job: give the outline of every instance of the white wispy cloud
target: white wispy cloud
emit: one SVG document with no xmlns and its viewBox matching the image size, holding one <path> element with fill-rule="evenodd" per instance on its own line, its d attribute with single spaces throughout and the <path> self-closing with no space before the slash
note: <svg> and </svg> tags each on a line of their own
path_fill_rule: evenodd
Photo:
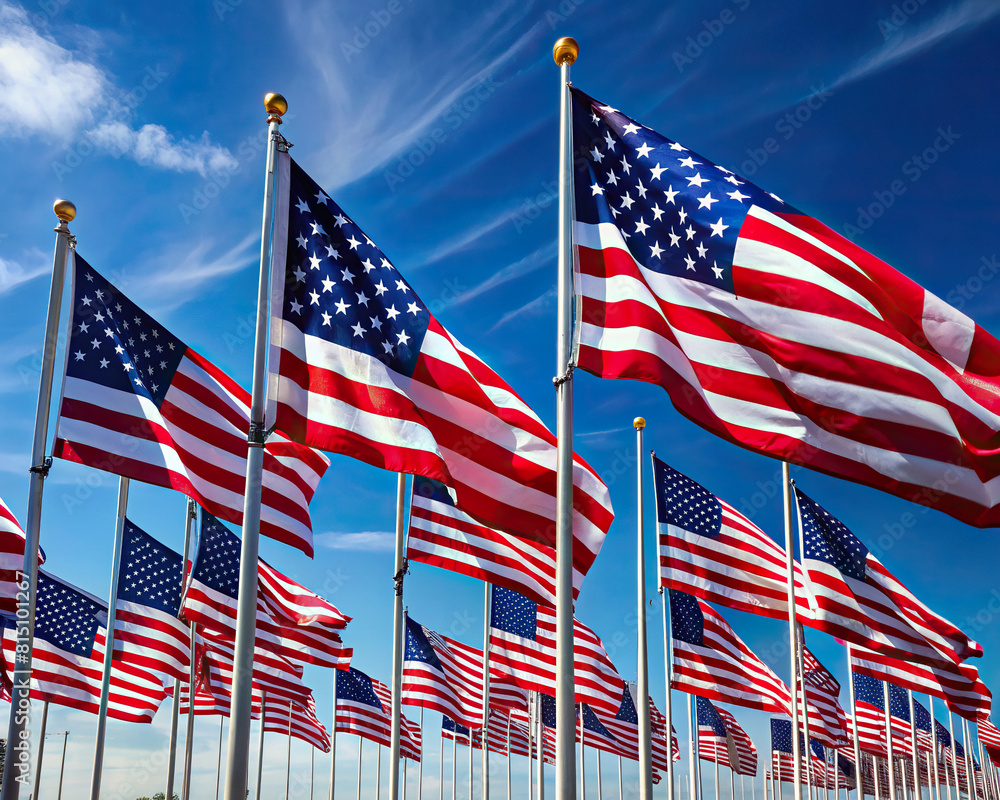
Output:
<svg viewBox="0 0 1000 800">
<path fill-rule="evenodd" d="M 0 296 L 22 284 L 50 272 L 51 267 L 45 256 L 39 251 L 32 251 L 27 254 L 30 261 L 29 266 L 24 266 L 20 263 L 0 257 Z"/>
<path fill-rule="evenodd" d="M 867 54 L 835 80 L 831 88 L 836 89 L 879 72 L 928 49 L 951 35 L 977 27 L 1000 13 L 1000 5 L 993 0 L 967 0 L 956 5 L 950 6 L 937 16 L 925 23 L 915 16 L 907 20 L 899 30 L 891 32 L 885 43 Z"/>
<path fill-rule="evenodd" d="M 502 285 L 525 276 L 548 264 L 553 264 L 556 254 L 556 246 L 554 242 L 543 246 L 521 259 L 500 269 L 475 286 L 458 294 L 449 305 L 459 305 L 489 292 Z"/>
<path fill-rule="evenodd" d="M 491 327 L 487 333 L 492 333 L 515 319 L 524 316 L 531 316 L 540 313 L 549 307 L 555 300 L 557 296 L 557 287 L 553 286 L 534 299 L 523 305 L 517 308 L 507 312 Z"/>
<path fill-rule="evenodd" d="M 325 532 L 314 536 L 314 543 L 318 546 L 326 549 L 352 551 L 381 552 L 392 552 L 395 545 L 395 534 L 391 532 L 373 531 L 347 533 L 333 532 Z"/>
<path fill-rule="evenodd" d="M 118 157 L 128 157 L 141 164 L 179 172 L 197 172 L 203 175 L 214 169 L 234 169 L 238 162 L 228 149 L 212 142 L 208 132 L 193 138 L 176 137 L 160 125 L 150 124 L 135 127 L 132 122 L 135 99 L 115 83 L 104 69 L 88 60 L 83 54 L 63 46 L 53 38 L 40 33 L 23 7 L 0 0 L 0 89 L 8 106 L 17 110 L 5 121 L 5 133 L 16 138 L 39 138 L 47 142 L 68 144 L 75 139 L 88 143 L 99 151 Z M 167 76 L 157 67 L 146 76 L 153 91 Z"/>
</svg>

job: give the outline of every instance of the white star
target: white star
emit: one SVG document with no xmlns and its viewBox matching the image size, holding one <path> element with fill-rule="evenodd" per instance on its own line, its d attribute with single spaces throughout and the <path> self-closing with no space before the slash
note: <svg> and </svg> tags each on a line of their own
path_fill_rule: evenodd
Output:
<svg viewBox="0 0 1000 800">
<path fill-rule="evenodd" d="M 612 185 L 617 185 L 618 180 L 613 170 L 610 170 L 607 176 L 606 182 Z"/>
<path fill-rule="evenodd" d="M 599 163 L 603 160 L 603 154 L 598 150 L 596 146 L 590 153 L 595 161 Z"/>
<path fill-rule="evenodd" d="M 626 208 L 630 210 L 632 205 L 636 201 L 634 201 L 627 192 L 622 198 L 621 208 Z"/>
<path fill-rule="evenodd" d="M 648 153 L 654 148 L 649 147 L 645 142 L 638 148 L 636 148 L 636 152 L 638 153 L 638 157 L 648 157 Z"/>
<path fill-rule="evenodd" d="M 723 277 L 723 268 L 718 267 L 717 262 L 713 262 L 712 270 L 715 274 L 716 278 L 721 280 Z"/>
<path fill-rule="evenodd" d="M 340 212 L 335 219 L 335 223 L 338 227 L 342 227 L 342 226 L 350 221 Z"/>
<path fill-rule="evenodd" d="M 724 178 L 724 180 L 732 184 L 737 186 L 742 184 L 742 182 L 738 180 L 731 174 Z"/>
<path fill-rule="evenodd" d="M 382 281 L 381 281 L 375 286 L 376 292 L 376 297 L 380 296 L 388 290 Z"/>
<path fill-rule="evenodd" d="M 355 239 L 352 235 L 348 242 L 352 250 L 356 250 L 361 241 Z"/>
<path fill-rule="evenodd" d="M 306 275 L 306 273 L 302 270 L 300 266 L 297 266 L 293 274 L 296 278 L 296 282 L 304 282 Z"/>
<path fill-rule="evenodd" d="M 712 197 L 711 192 L 710 192 L 704 197 L 699 199 L 699 208 L 706 208 L 710 210 L 713 203 L 718 202 L 718 199 Z"/>
<path fill-rule="evenodd" d="M 393 270 L 395 269 L 391 263 L 387 259 L 383 257 L 381 260 L 381 267 Z"/>
<path fill-rule="evenodd" d="M 694 236 L 696 232 L 694 228 L 690 225 L 684 230 L 687 236 L 687 240 L 693 240 Z"/>
<path fill-rule="evenodd" d="M 630 121 L 623 129 L 623 135 L 626 135 L 638 132 L 639 128 L 635 123 Z"/>
<path fill-rule="evenodd" d="M 678 159 L 679 163 L 683 166 L 689 168 L 693 168 L 696 164 L 700 164 L 702 162 L 696 162 L 689 156 L 682 159 Z"/>
<path fill-rule="evenodd" d="M 637 192 L 638 190 L 640 198 L 645 198 L 647 190 L 641 182 L 642 181 L 638 181 L 636 186 Z"/>
<path fill-rule="evenodd" d="M 363 336 L 365 330 L 359 321 L 356 325 L 352 326 L 352 328 L 355 337 Z"/>
<path fill-rule="evenodd" d="M 621 161 L 622 166 L 624 174 L 626 175 L 630 174 L 630 165 L 624 156 Z"/>
<path fill-rule="evenodd" d="M 651 248 L 651 257 L 660 258 L 660 254 L 665 251 L 661 248 L 660 248 L 657 240 Z"/>
<path fill-rule="evenodd" d="M 81 334 L 82 333 L 88 332 L 89 328 L 89 327 L 86 322 L 81 322 L 81 323 L 78 330 Z"/>
<path fill-rule="evenodd" d="M 409 291 L 409 287 L 405 283 L 405 282 L 401 280 L 396 280 L 396 289 L 405 293 Z"/>
<path fill-rule="evenodd" d="M 680 193 L 676 190 L 673 189 L 671 184 L 665 192 L 666 202 L 672 204 L 676 205 L 675 200 L 676 195 Z"/>
<path fill-rule="evenodd" d="M 771 197 L 779 202 L 784 204 L 784 202 L 780 197 L 773 193 L 769 192 L 768 193 Z"/>
<path fill-rule="evenodd" d="M 670 149 L 677 151 L 687 151 L 687 149 L 683 147 L 677 142 L 673 142 L 670 146 Z"/>
<path fill-rule="evenodd" d="M 689 186 L 694 185 L 700 188 L 702 184 L 708 182 L 708 180 L 701 177 L 699 171 L 695 176 L 687 178 Z"/>
<path fill-rule="evenodd" d="M 592 196 L 603 195 L 604 190 L 599 184 L 595 182 L 591 187 L 592 191 Z"/>
<path fill-rule="evenodd" d="M 349 307 L 342 299 L 335 304 L 337 309 L 336 313 L 340 314 L 344 314 L 346 317 L 346 312 Z"/>
<path fill-rule="evenodd" d="M 301 314 L 302 304 L 293 298 L 291 304 L 291 312 Z"/>
<path fill-rule="evenodd" d="M 334 280 L 327 278 L 322 279 L 323 289 L 323 293 L 332 292 L 332 288 L 335 284 Z"/>
<path fill-rule="evenodd" d="M 375 265 L 371 261 L 371 260 L 367 258 L 362 263 L 365 269 L 366 274 L 375 269 Z"/>
<path fill-rule="evenodd" d="M 75 359 L 77 361 L 82 361 L 85 359 L 85 355 L 82 351 L 78 351 L 74 353 Z"/>
<path fill-rule="evenodd" d="M 342 270 L 342 279 L 352 283 L 355 276 L 354 274 L 350 272 L 349 267 Z"/>
<path fill-rule="evenodd" d="M 645 224 L 641 217 L 639 221 L 636 225 L 636 229 L 635 233 L 644 235 L 645 231 L 649 228 L 649 225 Z"/>
<path fill-rule="evenodd" d="M 654 204 L 651 210 L 653 211 L 654 215 L 654 222 L 659 221 L 664 212 L 663 210 L 659 208 L 658 204 Z"/>
<path fill-rule="evenodd" d="M 404 330 L 397 334 L 397 345 L 403 345 L 407 344 L 410 338 Z"/>
<path fill-rule="evenodd" d="M 393 305 L 386 310 L 387 316 L 390 320 L 394 320 L 400 312 L 396 310 L 395 306 Z"/>
<path fill-rule="evenodd" d="M 657 163 L 656 166 L 651 169 L 652 174 L 654 179 L 659 180 L 663 172 L 668 171 L 668 169 L 660 167 L 660 163 Z"/>
<path fill-rule="evenodd" d="M 87 296 L 84 296 L 81 301 L 84 306 L 88 306 L 88 307 L 92 304 L 92 300 Z"/>
<path fill-rule="evenodd" d="M 685 223 L 688 215 L 685 209 L 679 208 L 678 214 L 681 224 Z"/>
<path fill-rule="evenodd" d="M 606 132 L 605 138 L 609 152 L 614 150 L 615 142 L 610 133 L 611 132 Z"/>
<path fill-rule="evenodd" d="M 742 204 L 744 199 L 749 199 L 750 196 L 744 194 L 737 189 L 732 192 L 726 193 L 730 198 L 739 202 Z"/>
<path fill-rule="evenodd" d="M 388 341 L 384 341 L 382 345 L 384 349 L 384 354 L 388 355 L 392 353 L 392 345 Z"/>
<path fill-rule="evenodd" d="M 420 309 L 416 303 L 414 301 L 408 305 L 407 311 L 413 315 L 417 315 Z"/>
<path fill-rule="evenodd" d="M 319 305 L 319 293 L 313 291 L 309 292 L 310 300 L 310 305 Z"/>
<path fill-rule="evenodd" d="M 326 326 L 331 326 L 332 316 L 323 310 L 322 314 L 323 322 L 322 324 Z"/>
<path fill-rule="evenodd" d="M 311 223 L 312 233 L 314 235 L 325 235 L 325 230 L 318 223 L 314 222 L 315 223 Z"/>
<path fill-rule="evenodd" d="M 308 244 L 307 240 L 301 235 L 296 240 L 301 248 L 306 249 Z"/>
<path fill-rule="evenodd" d="M 319 270 L 321 259 L 314 256 L 309 256 L 310 266 L 310 270 Z"/>
<path fill-rule="evenodd" d="M 370 317 L 372 327 L 380 332 L 381 331 L 382 323 L 380 319 L 376 316 L 374 317 Z"/>
<path fill-rule="evenodd" d="M 710 226 L 712 232 L 711 236 L 716 236 L 723 237 L 723 231 L 728 229 L 729 225 L 724 225 L 722 217 L 720 217 L 718 221 Z"/>
<path fill-rule="evenodd" d="M 322 188 L 317 195 L 315 195 L 318 202 L 325 205 L 330 198 L 324 193 Z"/>
<path fill-rule="evenodd" d="M 690 254 L 686 254 L 684 259 L 688 270 L 695 271 L 695 261 L 691 258 Z"/>
<path fill-rule="evenodd" d="M 335 261 L 339 260 L 341 253 L 332 246 L 327 244 L 327 256 L 331 258 Z"/>
<path fill-rule="evenodd" d="M 356 294 L 357 299 L 360 304 L 367 306 L 368 302 L 370 298 L 367 297 L 363 291 Z"/>
<path fill-rule="evenodd" d="M 707 254 L 707 248 L 703 243 L 699 243 L 696 249 L 700 256 L 698 257 L 705 258 Z"/>
<path fill-rule="evenodd" d="M 300 197 L 296 206 L 301 213 L 309 213 L 310 210 L 307 203 Z"/>
</svg>

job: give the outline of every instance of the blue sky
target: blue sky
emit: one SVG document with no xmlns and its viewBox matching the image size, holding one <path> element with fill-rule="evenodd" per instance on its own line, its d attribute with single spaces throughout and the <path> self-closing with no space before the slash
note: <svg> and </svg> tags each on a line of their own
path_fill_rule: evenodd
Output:
<svg viewBox="0 0 1000 800">
<path fill-rule="evenodd" d="M 550 49 L 557 35 L 574 35 L 582 46 L 573 81 L 586 92 L 754 181 L 853 239 L 1000 334 L 996 131 L 1000 122 L 996 52 L 1000 7 L 989 0 L 793 4 L 758 0 L 533 2 L 360 1 L 348 4 L 177 2 L 169 8 L 68 0 L 0 1 L 0 92 L 5 99 L 0 212 L 0 494 L 22 519 L 26 505 L 28 456 L 53 237 L 51 201 L 65 195 L 80 208 L 73 229 L 82 255 L 182 339 L 248 386 L 261 210 L 265 91 L 281 91 L 290 102 L 282 133 L 295 144 L 293 155 L 386 252 L 445 325 L 507 380 L 553 426 L 558 80 Z M 663 459 L 746 511 L 774 537 L 782 531 L 777 463 L 718 442 L 674 412 L 661 388 L 577 375 L 576 447 L 608 482 L 618 518 L 579 598 L 578 615 L 601 635 L 624 677 L 634 678 L 634 415 L 648 418 L 647 442 Z M 999 687 L 1000 610 L 996 536 L 865 488 L 795 469 L 801 487 L 849 525 L 909 587 L 985 645 L 982 672 L 987 684 Z M 262 541 L 262 552 L 273 564 L 327 596 L 355 619 L 347 633 L 359 668 L 389 680 L 394 476 L 336 456 L 311 506 L 319 545 L 314 562 L 278 543 Z M 51 571 L 99 595 L 108 589 L 117 479 L 58 461 L 46 485 L 42 538 Z M 415 564 L 405 587 L 410 613 L 423 624 L 470 643 L 482 642 L 482 585 Z M 162 789 L 167 708 L 149 728 L 110 722 L 104 785 L 128 798 Z M 184 499 L 168 491 L 133 485 L 130 517 L 164 542 L 180 549 Z M 89 779 L 94 718 L 53 707 L 49 730 L 70 730 L 66 780 Z M 724 611 L 736 630 L 786 678 L 782 624 Z M 213 786 L 218 725 L 204 721 L 196 745 L 195 794 L 208 797 Z M 811 633 L 809 645 L 846 685 L 844 652 L 831 639 Z M 264 780 L 277 792 L 284 784 L 284 741 L 269 735 Z M 650 619 L 653 696 L 662 708 L 664 691 L 658 615 Z M 356 744 L 342 736 L 339 791 L 353 791 Z M 322 719 L 330 719 L 330 674 L 309 669 Z M 767 750 L 765 714 L 735 710 L 761 749 Z M 427 725 L 426 788 L 436 790 L 437 726 Z M 50 749 L 42 795 L 55 792 L 55 758 Z M 653 565 L 653 504 L 647 504 L 648 564 Z M 309 750 L 296 744 L 292 761 L 304 769 Z"/>
</svg>

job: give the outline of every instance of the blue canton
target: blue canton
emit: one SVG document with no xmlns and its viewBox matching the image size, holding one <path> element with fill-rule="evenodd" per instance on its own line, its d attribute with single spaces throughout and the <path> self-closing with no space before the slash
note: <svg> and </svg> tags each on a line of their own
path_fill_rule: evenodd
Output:
<svg viewBox="0 0 1000 800">
<path fill-rule="evenodd" d="M 696 697 L 697 713 L 698 726 L 710 727 L 717 736 L 726 738 L 728 732 L 724 722 L 719 715 L 713 704 L 705 698 L 701 697 Z"/>
<path fill-rule="evenodd" d="M 584 731 L 589 731 L 598 735 L 612 742 L 617 741 L 611 732 L 602 724 L 593 711 L 588 705 L 582 704 L 583 722 Z"/>
<path fill-rule="evenodd" d="M 638 714 L 628 686 L 624 686 L 623 695 L 620 707 L 616 715 L 615 719 L 632 724 L 638 725 Z"/>
<path fill-rule="evenodd" d="M 75 259 L 73 310 L 70 336 L 67 352 L 67 375 L 148 398 L 159 408 L 187 347 L 137 306 L 76 254 Z"/>
<path fill-rule="evenodd" d="M 126 519 L 124 527 L 122 552 L 118 588 L 118 599 L 155 608 L 174 616 L 179 613 L 184 569 L 182 555 L 163 545 Z"/>
<path fill-rule="evenodd" d="M 573 91 L 573 138 L 575 150 L 575 191 L 576 219 L 590 224 L 611 223 L 619 228 L 629 250 L 638 263 L 655 272 L 686 278 L 733 292 L 732 264 L 738 234 L 751 206 L 755 205 L 774 212 L 797 213 L 795 209 L 731 172 L 630 119 L 616 109 L 602 105 L 574 87 Z"/>
<path fill-rule="evenodd" d="M 240 539 L 211 514 L 201 508 L 201 528 L 196 557 L 192 573 L 192 578 L 234 599 L 238 598 L 241 544 Z"/>
<path fill-rule="evenodd" d="M 406 644 L 404 660 L 409 661 L 418 661 L 426 663 L 443 674 L 444 670 L 438 658 L 421 625 L 407 616 L 406 621 Z"/>
<path fill-rule="evenodd" d="M 468 740 L 470 733 L 469 728 L 457 723 L 449 717 L 443 714 L 442 721 L 442 729 L 451 732 L 459 739 L 464 738 Z"/>
<path fill-rule="evenodd" d="M 377 246 L 301 168 L 292 160 L 283 318 L 306 333 L 378 359 L 395 372 L 411 377 L 415 369 L 421 345 L 431 320 L 430 312 Z"/>
<path fill-rule="evenodd" d="M 670 594 L 669 598 L 672 638 L 695 645 L 703 645 L 704 623 L 704 616 L 695 597 L 673 589 L 669 589 Z"/>
<path fill-rule="evenodd" d="M 883 682 L 879 680 L 855 671 L 854 674 L 854 693 L 856 702 L 865 702 L 883 711 L 885 708 L 884 703 Z"/>
<path fill-rule="evenodd" d="M 771 735 L 772 751 L 792 754 L 791 725 L 791 721 L 783 719 L 771 718 Z M 800 731 L 799 736 L 800 752 L 805 753 L 805 746 L 804 737 Z"/>
<path fill-rule="evenodd" d="M 796 493 L 802 523 L 804 547 L 804 558 L 820 560 L 835 567 L 845 576 L 864 582 L 867 574 L 866 569 L 868 550 L 851 532 L 845 525 L 796 488 Z"/>
<path fill-rule="evenodd" d="M 918 701 L 914 697 L 915 726 L 918 730 L 931 733 L 931 718 L 927 709 Z"/>
<path fill-rule="evenodd" d="M 556 702 L 554 697 L 544 694 L 539 694 L 536 696 L 540 699 L 541 717 L 543 725 L 555 731 L 557 722 L 556 707 Z"/>
<path fill-rule="evenodd" d="M 520 594 L 504 587 L 493 586 L 492 590 L 491 611 L 491 627 L 531 641 L 536 641 L 537 633 L 537 604 Z"/>
<path fill-rule="evenodd" d="M 447 488 L 444 484 L 432 479 L 421 476 L 414 475 L 412 491 L 413 495 L 443 503 L 454 507 L 454 502 Z"/>
<path fill-rule="evenodd" d="M 654 482 L 657 506 L 657 518 L 659 523 L 674 525 L 690 533 L 715 538 L 720 535 L 722 524 L 722 507 L 717 497 L 697 483 L 654 457 Z"/>
<path fill-rule="evenodd" d="M 889 697 L 890 715 L 899 719 L 908 722 L 910 721 L 909 704 L 909 697 L 907 691 L 893 684 L 889 684 Z"/>
<path fill-rule="evenodd" d="M 34 626 L 34 636 L 64 651 L 85 657 L 92 656 L 97 630 L 108 621 L 106 607 L 69 586 L 41 572 L 38 574 Z"/>
<path fill-rule="evenodd" d="M 381 710 L 384 710 L 382 705 L 375 691 L 370 678 L 364 673 L 352 667 L 347 671 L 337 671 L 336 693 L 337 699 L 349 700 Z"/>
</svg>

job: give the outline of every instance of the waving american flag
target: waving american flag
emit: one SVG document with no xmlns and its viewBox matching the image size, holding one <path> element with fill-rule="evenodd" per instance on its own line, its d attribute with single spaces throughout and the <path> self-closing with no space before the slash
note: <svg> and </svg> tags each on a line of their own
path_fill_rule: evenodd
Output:
<svg viewBox="0 0 1000 800">
<path fill-rule="evenodd" d="M 663 385 L 678 410 L 714 434 L 756 451 L 871 486 L 937 508 L 975 526 L 1000 525 L 1000 455 L 994 445 L 1000 429 L 996 399 L 1000 386 L 1000 343 L 969 318 L 878 259 L 777 197 L 574 88 L 572 92 L 574 145 L 576 153 L 574 245 L 582 309 L 578 326 L 579 366 L 602 377 L 639 379 Z"/>
</svg>

